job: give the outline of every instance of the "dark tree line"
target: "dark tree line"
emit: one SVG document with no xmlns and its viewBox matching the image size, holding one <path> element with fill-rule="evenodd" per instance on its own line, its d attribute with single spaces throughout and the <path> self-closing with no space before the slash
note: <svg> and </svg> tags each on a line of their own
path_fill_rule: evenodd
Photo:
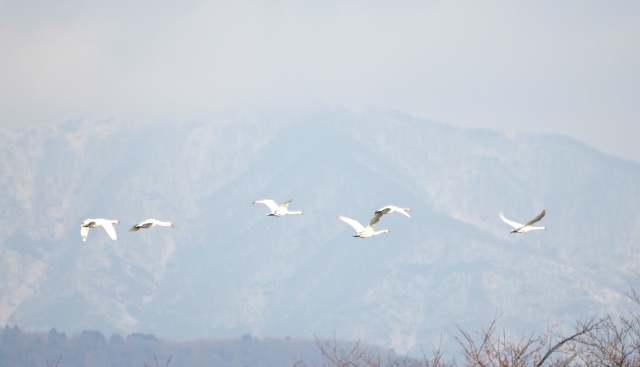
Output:
<svg viewBox="0 0 640 367">
<path fill-rule="evenodd" d="M 101 367 L 114 367 L 227 366 L 231 367 L 254 366 L 260 367 L 279 366 L 291 366 L 301 360 L 319 362 L 321 357 L 312 339 L 273 338 L 259 339 L 246 334 L 236 339 L 207 340 L 199 340 L 184 342 L 176 342 L 159 339 L 152 335 L 135 333 L 125 337 L 115 334 L 107 338 L 99 331 L 85 331 L 78 335 L 68 337 L 54 329 L 40 333 L 24 332 L 19 327 L 0 327 L 0 367 L 78 367 L 82 366 Z"/>
</svg>

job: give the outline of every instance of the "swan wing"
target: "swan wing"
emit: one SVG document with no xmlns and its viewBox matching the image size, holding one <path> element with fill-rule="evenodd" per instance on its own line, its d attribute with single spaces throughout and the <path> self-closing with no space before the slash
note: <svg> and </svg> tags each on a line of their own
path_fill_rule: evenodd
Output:
<svg viewBox="0 0 640 367">
<path fill-rule="evenodd" d="M 374 213 L 377 213 L 388 214 L 393 211 L 391 204 L 386 206 L 379 209 Z"/>
<path fill-rule="evenodd" d="M 510 220 L 505 217 L 501 211 L 499 214 L 500 219 L 507 224 L 511 226 L 515 229 L 518 229 L 523 227 L 523 225 L 521 224 Z"/>
<path fill-rule="evenodd" d="M 283 203 L 278 207 L 282 209 L 287 209 L 289 204 L 292 202 L 293 198 Z"/>
<path fill-rule="evenodd" d="M 81 234 L 83 241 L 86 241 L 90 228 L 89 227 L 81 226 Z"/>
<path fill-rule="evenodd" d="M 369 223 L 369 228 L 370 226 L 373 230 L 374 227 L 379 221 L 383 214 L 382 212 L 376 212 L 372 218 Z"/>
<path fill-rule="evenodd" d="M 83 221 L 81 225 L 84 227 L 87 227 L 93 225 L 91 224 L 95 222 L 95 219 L 87 219 Z"/>
<path fill-rule="evenodd" d="M 100 223 L 101 225 L 105 230 L 111 239 L 115 241 L 117 238 L 116 232 L 111 222 L 105 220 Z"/>
<path fill-rule="evenodd" d="M 410 218 L 411 217 L 408 212 L 409 208 L 397 208 L 396 211 L 397 212 L 405 216 Z"/>
<path fill-rule="evenodd" d="M 166 226 L 170 223 L 169 222 L 165 222 L 155 219 L 150 218 L 139 224 L 139 225 L 145 227 L 143 228 L 148 228 L 153 226 L 155 225 Z"/>
<path fill-rule="evenodd" d="M 269 207 L 270 210 L 275 212 L 279 207 L 273 200 L 268 199 L 264 199 L 262 200 L 258 200 L 253 202 L 253 204 L 264 204 Z"/>
<path fill-rule="evenodd" d="M 149 228 L 147 227 L 151 226 L 150 219 L 146 219 L 148 220 L 145 220 L 136 224 L 129 229 L 129 232 L 135 232 L 143 228 Z"/>
<path fill-rule="evenodd" d="M 336 216 L 342 221 L 348 224 L 353 228 L 355 229 L 357 233 L 363 232 L 365 229 L 363 225 L 357 221 L 353 219 L 340 215 Z"/>
<path fill-rule="evenodd" d="M 546 209 L 543 209 L 543 210 L 540 214 L 530 221 L 525 224 L 525 226 L 529 226 L 537 222 L 543 218 L 546 214 Z"/>
<path fill-rule="evenodd" d="M 408 217 L 411 217 L 408 213 L 409 208 L 402 208 L 392 205 L 388 205 L 376 211 L 376 213 L 388 214 L 390 213 L 397 212 Z"/>
</svg>

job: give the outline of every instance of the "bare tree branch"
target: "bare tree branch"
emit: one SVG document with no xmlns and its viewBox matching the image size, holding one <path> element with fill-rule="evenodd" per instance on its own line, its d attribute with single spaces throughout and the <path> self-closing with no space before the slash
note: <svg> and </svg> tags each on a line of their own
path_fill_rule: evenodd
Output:
<svg viewBox="0 0 640 367">
<path fill-rule="evenodd" d="M 61 360 L 62 355 L 61 354 L 57 360 L 52 360 L 50 363 L 49 361 L 45 359 L 45 361 L 48 367 L 57 367 L 59 364 Z"/>
</svg>

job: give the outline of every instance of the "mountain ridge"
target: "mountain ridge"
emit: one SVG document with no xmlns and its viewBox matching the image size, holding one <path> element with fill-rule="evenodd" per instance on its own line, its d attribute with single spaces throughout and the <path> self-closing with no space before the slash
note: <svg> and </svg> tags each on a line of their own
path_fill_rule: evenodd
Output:
<svg viewBox="0 0 640 367">
<path fill-rule="evenodd" d="M 68 122 L 45 128 L 21 129 L 2 133 L 2 167 L 1 262 L 0 323 L 41 330 L 54 327 L 72 332 L 88 329 L 126 333 L 141 331 L 181 339 L 243 335 L 278 336 L 340 335 L 405 351 L 437 338 L 454 325 L 476 327 L 500 309 L 509 328 L 539 327 L 551 318 L 571 319 L 593 312 L 625 310 L 624 291 L 636 282 L 638 255 L 634 249 L 640 235 L 640 218 L 637 213 L 640 165 L 602 154 L 582 143 L 558 135 L 503 134 L 485 130 L 466 130 L 390 112 L 329 110 L 281 119 L 269 117 L 212 122 L 157 125 L 150 122 L 108 119 L 95 122 Z M 391 229 L 391 233 L 366 240 L 351 238 L 353 230 L 334 216 L 340 214 L 368 222 L 374 210 L 388 204 L 412 207 L 412 219 L 387 214 L 376 227 Z M 545 232 L 514 236 L 497 217 L 498 210 L 514 220 L 531 217 L 546 207 Z M 111 242 L 100 228 L 92 230 L 86 245 L 81 242 L 78 223 L 90 215 L 119 219 L 117 242 Z M 305 212 L 300 218 L 267 218 L 265 207 L 251 204 L 253 200 L 271 198 L 279 202 L 293 198 L 292 208 Z M 157 228 L 141 233 L 125 233 L 129 225 L 148 217 L 174 221 L 179 228 Z"/>
</svg>

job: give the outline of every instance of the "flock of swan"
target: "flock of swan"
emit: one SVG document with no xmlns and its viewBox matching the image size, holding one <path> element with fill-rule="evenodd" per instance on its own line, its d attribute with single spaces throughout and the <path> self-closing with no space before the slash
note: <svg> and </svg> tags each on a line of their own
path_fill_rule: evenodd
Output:
<svg viewBox="0 0 640 367">
<path fill-rule="evenodd" d="M 367 238 L 389 232 L 388 228 L 376 231 L 375 227 L 383 215 L 396 212 L 410 218 L 409 212 L 411 208 L 403 208 L 392 205 L 387 205 L 375 211 L 373 216 L 366 227 L 356 220 L 340 215 L 336 217 L 351 226 L 356 232 L 352 237 L 363 238 Z M 83 241 L 86 241 L 90 229 L 100 226 L 104 228 L 107 233 L 112 240 L 117 240 L 117 235 L 113 224 L 121 223 L 117 220 L 103 219 L 86 219 L 81 224 L 81 234 Z M 498 215 L 501 220 L 512 227 L 511 233 L 524 233 L 535 230 L 546 230 L 545 226 L 532 226 L 545 216 L 547 210 L 543 209 L 539 215 L 524 224 L 507 219 L 501 211 Z M 268 216 L 280 217 L 288 215 L 302 215 L 303 211 L 289 211 L 288 206 L 294 200 L 291 199 L 279 205 L 273 200 L 269 199 L 263 199 L 252 202 L 255 204 L 264 204 L 270 209 Z M 167 221 L 161 221 L 154 219 L 148 219 L 132 226 L 128 231 L 135 232 L 141 229 L 147 229 L 156 226 L 175 227 L 174 223 Z"/>
<path fill-rule="evenodd" d="M 113 224 L 121 223 L 117 220 L 103 219 L 85 219 L 81 224 L 81 234 L 83 241 L 86 241 L 90 228 L 100 227 L 99 226 L 103 227 L 109 236 L 113 241 L 117 240 L 117 235 Z M 132 232 L 138 231 L 140 229 L 153 227 L 157 225 L 162 226 L 175 227 L 173 223 L 171 222 L 160 221 L 155 219 L 148 219 L 132 226 L 129 231 Z"/>
</svg>

